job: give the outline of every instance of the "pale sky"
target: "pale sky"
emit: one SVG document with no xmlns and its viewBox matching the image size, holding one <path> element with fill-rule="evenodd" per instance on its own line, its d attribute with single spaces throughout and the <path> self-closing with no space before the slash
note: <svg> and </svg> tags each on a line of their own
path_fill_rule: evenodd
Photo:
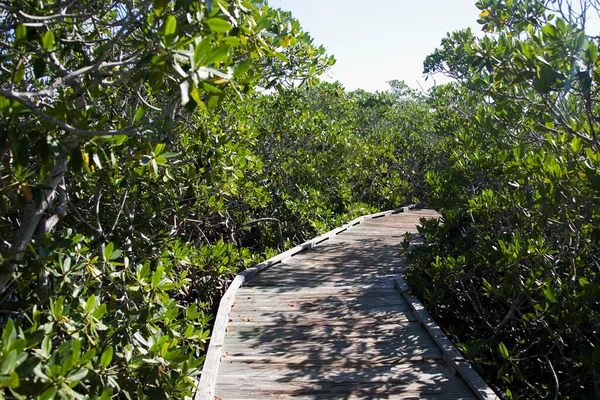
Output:
<svg viewBox="0 0 600 400">
<path fill-rule="evenodd" d="M 337 63 L 330 71 L 331 79 L 340 81 L 347 90 L 363 89 L 371 92 L 389 89 L 386 82 L 394 79 L 403 80 L 411 87 L 419 90 L 419 84 L 427 90 L 433 83 L 430 78 L 426 83 L 422 72 L 424 58 L 433 52 L 447 32 L 471 27 L 476 33 L 480 31 L 480 26 L 477 22 L 479 11 L 475 6 L 475 0 L 380 0 L 376 1 L 354 0 L 268 0 L 272 7 L 291 11 L 294 17 L 300 21 L 302 27 L 312 35 L 315 45 L 322 45 L 337 59 Z M 442 77 L 437 77 L 437 82 L 442 83 Z"/>
</svg>

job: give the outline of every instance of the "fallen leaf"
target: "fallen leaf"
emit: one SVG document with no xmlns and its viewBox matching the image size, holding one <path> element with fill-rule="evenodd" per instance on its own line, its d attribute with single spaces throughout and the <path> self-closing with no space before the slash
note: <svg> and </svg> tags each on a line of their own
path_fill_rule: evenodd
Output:
<svg viewBox="0 0 600 400">
<path fill-rule="evenodd" d="M 223 352 L 222 355 L 222 357 L 227 357 L 228 356 L 228 352 Z"/>
<path fill-rule="evenodd" d="M 246 322 L 250 320 L 249 317 L 246 316 L 242 318 L 242 321 L 246 321 Z"/>
</svg>

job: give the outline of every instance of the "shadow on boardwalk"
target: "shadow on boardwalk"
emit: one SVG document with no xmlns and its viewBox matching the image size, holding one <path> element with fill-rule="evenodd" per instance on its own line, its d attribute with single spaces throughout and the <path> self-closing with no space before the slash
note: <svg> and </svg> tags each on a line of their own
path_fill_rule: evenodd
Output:
<svg viewBox="0 0 600 400">
<path fill-rule="evenodd" d="M 353 229 L 260 274 L 239 291 L 230 318 L 230 330 L 227 334 L 216 394 L 222 399 L 279 397 L 358 399 L 385 398 L 474 398 L 466 385 L 445 366 L 438 348 L 423 328 L 416 322 L 404 300 L 393 288 L 393 278 L 402 267 L 402 258 L 399 254 L 403 237 L 384 226 L 377 230 Z"/>
</svg>

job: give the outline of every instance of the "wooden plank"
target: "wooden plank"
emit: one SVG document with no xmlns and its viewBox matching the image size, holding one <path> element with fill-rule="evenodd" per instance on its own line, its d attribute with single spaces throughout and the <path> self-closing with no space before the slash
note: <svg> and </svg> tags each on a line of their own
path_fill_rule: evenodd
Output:
<svg viewBox="0 0 600 400">
<path fill-rule="evenodd" d="M 295 277 L 278 278 L 274 277 L 264 277 L 258 280 L 254 280 L 248 284 L 248 286 L 255 287 L 263 287 L 272 286 L 276 287 L 280 285 L 303 287 L 320 285 L 322 287 L 333 287 L 346 286 L 350 283 L 353 283 L 360 287 L 368 289 L 368 288 L 378 284 L 385 283 L 381 276 L 366 276 L 364 277 L 356 276 L 349 278 L 347 274 L 341 273 L 332 273 L 329 278 L 332 280 L 328 281 L 323 281 L 324 277 L 321 275 L 313 276 L 299 275 Z M 387 273 L 388 279 L 392 279 L 394 273 Z"/>
<path fill-rule="evenodd" d="M 412 312 L 406 312 L 408 313 L 395 315 L 395 317 L 390 319 L 373 318 L 366 316 L 359 321 L 354 318 L 340 319 L 342 318 L 334 319 L 329 318 L 313 319 L 298 319 L 294 321 L 294 326 L 299 328 L 316 325 L 329 328 L 339 326 L 347 327 L 358 326 L 371 326 L 379 324 L 388 324 L 393 323 L 400 324 L 417 321 Z M 233 329 L 240 327 L 264 327 L 264 329 L 272 329 L 272 327 L 281 326 L 281 320 L 273 318 L 268 320 L 260 320 L 250 317 L 246 319 L 244 317 L 237 319 L 230 319 L 229 326 Z"/>
<path fill-rule="evenodd" d="M 293 311 L 269 313 L 257 313 L 252 315 L 246 312 L 231 311 L 229 322 L 261 322 L 298 323 L 302 321 L 311 321 L 315 323 L 327 323 L 327 320 L 336 319 L 340 321 L 350 321 L 357 318 L 363 318 L 367 317 L 367 313 L 358 311 L 346 310 L 339 310 L 326 313 L 315 311 Z M 405 321 L 411 319 L 411 314 L 408 310 L 404 312 L 396 310 L 392 307 L 380 307 L 369 310 L 368 314 L 368 318 L 372 320 L 385 321 Z"/>
<path fill-rule="evenodd" d="M 295 285 L 282 285 L 275 287 L 245 286 L 240 289 L 240 296 L 251 297 L 260 293 L 267 295 L 271 294 L 275 295 L 282 294 L 296 293 L 300 295 L 324 295 L 347 296 L 355 296 L 366 292 L 363 289 L 354 285 L 344 285 L 333 287 L 322 286 L 316 287 L 299 287 Z M 377 291 L 384 291 L 388 293 L 394 293 L 393 282 L 386 282 L 386 288 L 377 287 Z"/>
<path fill-rule="evenodd" d="M 411 311 L 410 306 L 402 299 L 387 300 L 386 299 L 375 299 L 370 302 L 357 301 L 353 302 L 331 301 L 307 301 L 302 301 L 291 299 L 279 299 L 248 302 L 242 302 L 238 305 L 236 305 L 235 310 L 240 313 L 247 312 L 259 312 L 263 313 L 268 312 L 297 311 L 295 312 L 318 311 L 324 312 L 337 310 L 342 311 L 369 311 L 383 308 L 383 307 L 405 312 Z"/>
<path fill-rule="evenodd" d="M 227 384 L 237 384 L 236 380 L 245 378 L 253 381 L 260 380 L 277 380 L 283 383 L 287 380 L 305 381 L 312 380 L 314 376 L 332 381 L 353 382 L 365 380 L 371 381 L 376 380 L 387 380 L 402 376 L 405 381 L 432 384 L 431 377 L 441 380 L 451 381 L 454 377 L 443 361 L 435 360 L 416 360 L 414 361 L 407 361 L 397 364 L 390 362 L 377 363 L 371 362 L 364 364 L 357 363 L 345 365 L 315 363 L 308 365 L 304 363 L 297 364 L 257 363 L 252 363 L 252 377 L 247 374 L 250 363 L 232 361 L 219 377 L 218 381 L 222 382 L 220 386 Z M 464 390 L 466 385 L 457 385 Z M 223 363 L 228 363 L 228 356 Z"/>
<path fill-rule="evenodd" d="M 226 354 L 222 361 L 228 368 L 236 363 L 244 363 L 248 364 L 246 370 L 250 376 L 254 368 L 253 366 L 261 364 L 270 365 L 278 365 L 279 369 L 305 366 L 307 368 L 318 366 L 336 369 L 345 366 L 355 366 L 372 364 L 387 364 L 391 366 L 398 364 L 410 363 L 423 361 L 427 362 L 434 361 L 446 363 L 438 349 L 438 353 L 428 353 L 425 357 L 421 354 L 385 354 L 371 355 L 367 358 L 360 354 L 346 354 L 343 358 L 325 359 L 316 355 L 305 354 L 279 355 L 258 354 L 236 355 Z M 446 367 L 449 375 L 454 376 L 450 368 Z M 459 377 L 457 380 L 466 386 Z"/>
<path fill-rule="evenodd" d="M 393 374 L 377 375 L 373 372 L 365 371 L 345 381 L 344 376 L 338 377 L 325 372 L 308 379 L 299 379 L 292 374 L 274 374 L 273 376 L 255 380 L 250 377 L 242 375 L 238 377 L 228 376 L 227 381 L 223 380 L 223 386 L 234 394 L 243 393 L 242 397 L 247 396 L 280 397 L 284 395 L 295 396 L 310 395 L 320 399 L 330 395 L 334 398 L 351 398 L 355 395 L 359 398 L 397 398 L 401 396 L 405 398 L 449 398 L 453 399 L 462 398 L 468 398 L 462 385 L 456 385 L 448 375 L 438 373 L 428 374 L 423 372 L 420 378 L 417 374 Z M 224 398 L 234 398 L 225 392 Z"/>
<path fill-rule="evenodd" d="M 402 324 L 394 323 L 396 324 L 375 325 L 364 325 L 356 327 L 347 325 L 337 326 L 324 326 L 306 325 L 303 327 L 273 327 L 266 332 L 271 335 L 277 338 L 272 340 L 287 340 L 291 341 L 306 340 L 331 340 L 339 338 L 349 340 L 355 338 L 379 338 L 401 336 L 408 338 L 423 336 L 423 329 L 418 325 L 406 323 Z M 262 338 L 266 331 L 259 326 L 247 327 L 240 326 L 227 333 L 225 340 L 254 340 L 254 338 Z"/>
<path fill-rule="evenodd" d="M 350 344 L 333 342 L 331 343 L 314 343 L 310 345 L 302 344 L 291 344 L 286 348 L 281 348 L 277 351 L 268 346 L 251 346 L 247 347 L 243 345 L 234 346 L 234 343 L 228 343 L 227 350 L 223 353 L 228 355 L 224 358 L 235 357 L 247 357 L 251 356 L 276 357 L 280 357 L 289 359 L 293 357 L 312 357 L 317 360 L 320 360 L 327 355 L 326 361 L 329 365 L 332 359 L 341 357 L 345 358 L 354 356 L 360 354 L 361 359 L 376 357 L 384 353 L 389 357 L 395 357 L 406 360 L 416 357 L 421 357 L 425 359 L 431 359 L 444 360 L 443 355 L 438 347 L 432 342 L 427 346 L 421 347 L 407 344 L 403 346 L 382 345 L 375 347 L 370 346 L 363 343 Z"/>
</svg>

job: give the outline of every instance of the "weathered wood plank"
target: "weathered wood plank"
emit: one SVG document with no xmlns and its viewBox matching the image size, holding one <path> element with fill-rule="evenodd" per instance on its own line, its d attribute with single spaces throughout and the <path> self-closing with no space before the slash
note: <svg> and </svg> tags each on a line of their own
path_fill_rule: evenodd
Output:
<svg viewBox="0 0 600 400">
<path fill-rule="evenodd" d="M 309 399 L 338 398 L 474 398 L 478 387 L 472 389 L 448 367 L 449 362 L 460 372 L 459 358 L 448 357 L 440 350 L 439 339 L 418 324 L 424 317 L 394 289 L 394 276 L 404 268 L 400 251 L 405 231 L 414 232 L 421 217 L 437 218 L 438 214 L 430 210 L 410 210 L 404 207 L 398 215 L 388 212 L 359 218 L 346 225 L 284 253 L 241 274 L 241 282 L 221 307 L 226 308 L 225 319 L 217 318 L 223 338 L 210 345 L 221 354 L 211 356 L 212 363 L 216 358 L 221 368 L 218 373 L 211 373 L 206 363 L 202 375 L 210 385 L 204 389 L 202 380 L 196 399 L 277 398 L 305 398 Z"/>
</svg>

